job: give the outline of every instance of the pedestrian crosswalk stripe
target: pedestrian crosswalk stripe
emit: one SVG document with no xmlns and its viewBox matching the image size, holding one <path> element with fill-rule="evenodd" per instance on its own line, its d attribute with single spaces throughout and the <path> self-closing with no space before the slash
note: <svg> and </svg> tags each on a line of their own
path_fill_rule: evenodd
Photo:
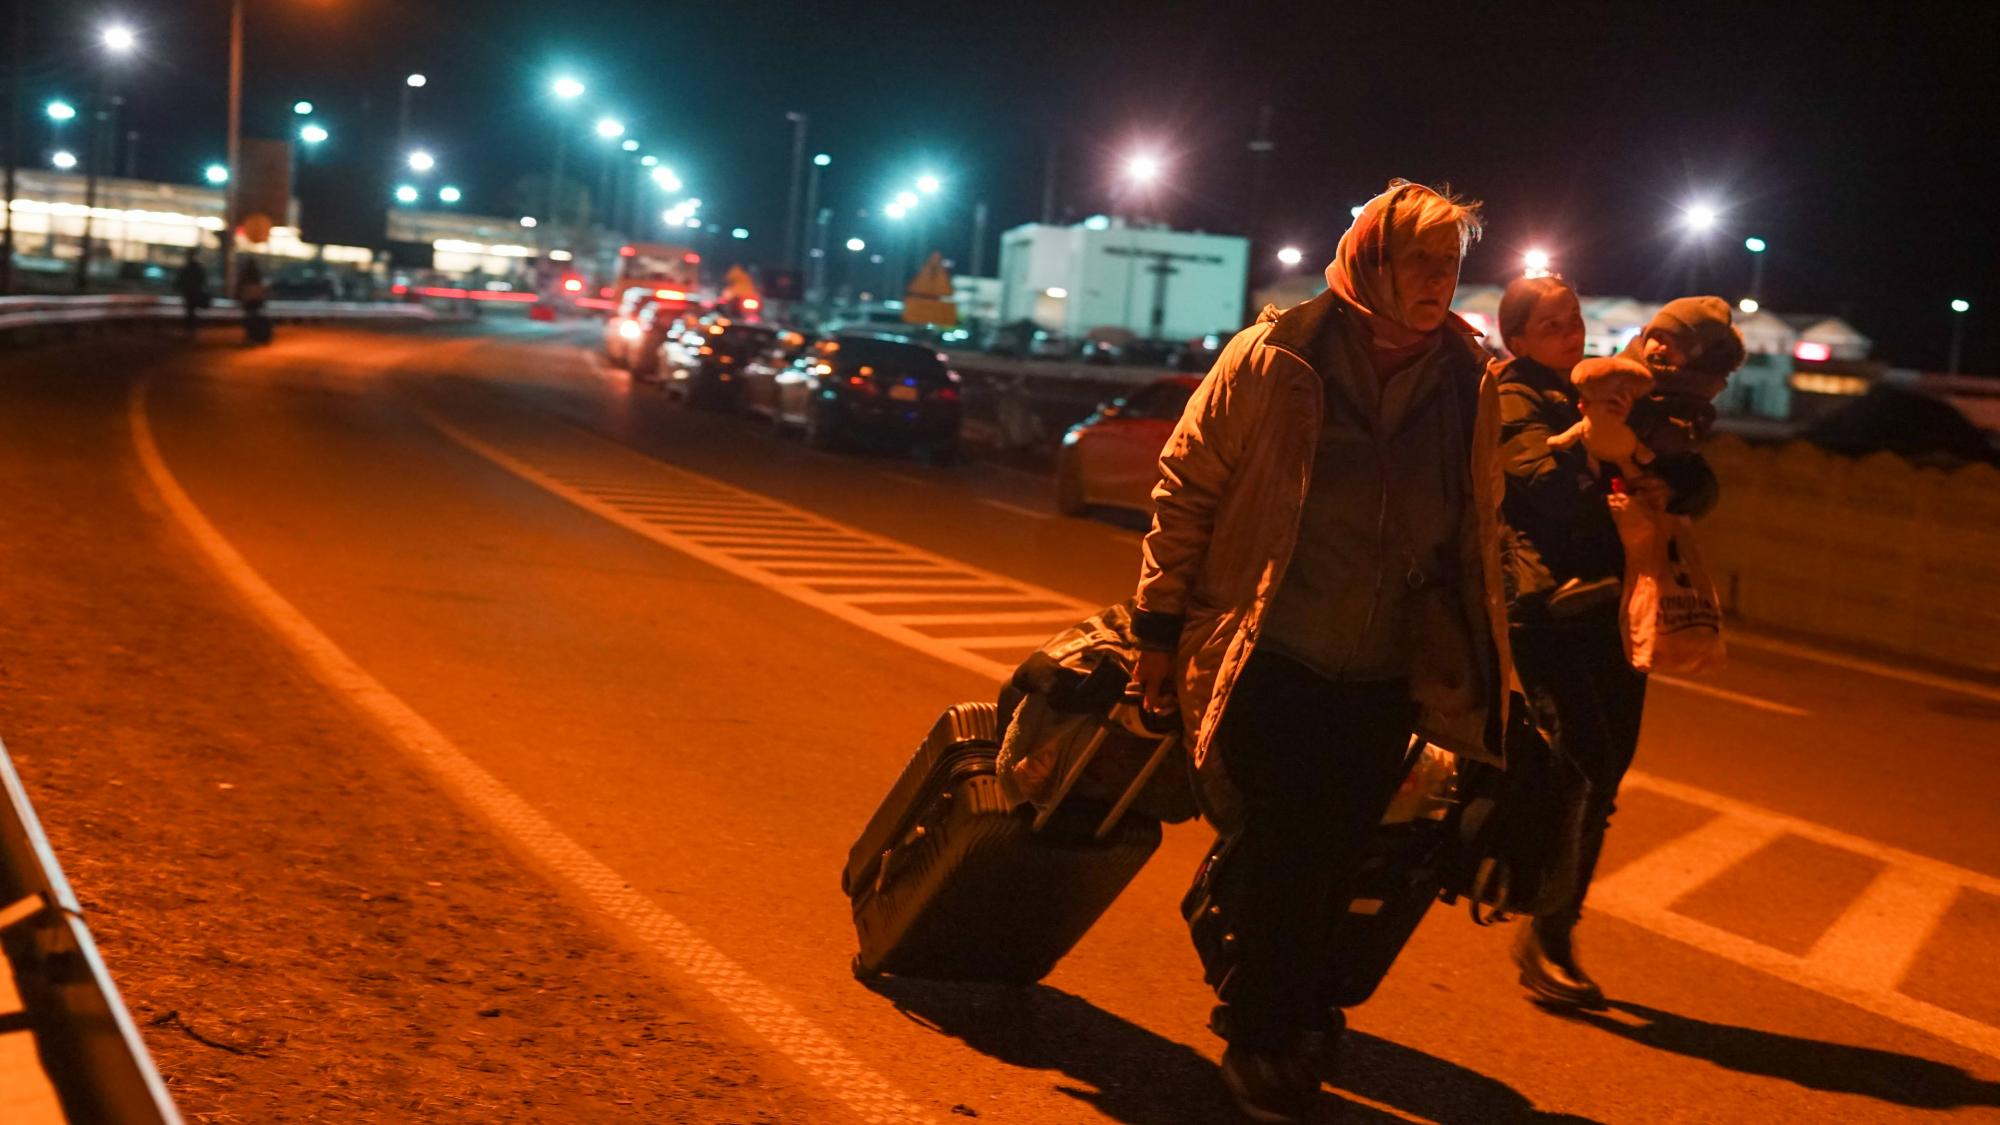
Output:
<svg viewBox="0 0 2000 1125">
<path fill-rule="evenodd" d="M 1723 814 L 1596 880 L 1590 890 L 1592 904 L 1627 903 L 1636 907 L 1669 906 L 1762 849 L 1783 834 L 1782 827 L 1766 822 L 1752 821 Z"/>
<path fill-rule="evenodd" d="M 1927 872 L 1894 866 L 1885 867 L 1805 955 L 1805 970 L 1870 990 L 1889 991 L 1897 988 L 1960 892 L 1960 885 Z"/>
</svg>

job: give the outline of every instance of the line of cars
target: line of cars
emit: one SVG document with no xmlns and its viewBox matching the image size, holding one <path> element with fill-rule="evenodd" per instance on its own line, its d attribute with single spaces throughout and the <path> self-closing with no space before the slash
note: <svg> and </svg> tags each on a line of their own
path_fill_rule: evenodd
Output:
<svg viewBox="0 0 2000 1125">
<path fill-rule="evenodd" d="M 635 286 L 623 295 L 604 327 L 604 352 L 609 361 L 641 379 L 656 380 L 689 406 L 764 416 L 817 448 L 886 447 L 910 452 L 934 464 L 949 464 L 960 456 L 961 378 L 932 346 L 897 333 L 872 330 L 843 330 L 817 335 L 760 323 L 721 311 L 705 311 L 683 290 Z"/>
</svg>

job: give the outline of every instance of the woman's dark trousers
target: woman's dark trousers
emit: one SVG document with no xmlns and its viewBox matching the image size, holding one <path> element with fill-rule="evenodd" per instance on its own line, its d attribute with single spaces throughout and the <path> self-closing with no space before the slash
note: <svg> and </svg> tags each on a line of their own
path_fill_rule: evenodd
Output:
<svg viewBox="0 0 2000 1125">
<path fill-rule="evenodd" d="M 1243 825 L 1217 875 L 1214 895 L 1230 918 L 1238 943 L 1238 966 L 1220 990 L 1227 1009 L 1223 1025 L 1232 1042 L 1260 1051 L 1285 1051 L 1301 1031 L 1324 1029 L 1330 1016 L 1314 998 L 1324 993 L 1331 926 L 1344 910 L 1361 850 L 1400 781 L 1415 714 L 1406 681 L 1334 683 L 1294 661 L 1269 652 L 1255 652 L 1235 683 L 1216 737 L 1225 772 L 1243 799 Z"/>
</svg>

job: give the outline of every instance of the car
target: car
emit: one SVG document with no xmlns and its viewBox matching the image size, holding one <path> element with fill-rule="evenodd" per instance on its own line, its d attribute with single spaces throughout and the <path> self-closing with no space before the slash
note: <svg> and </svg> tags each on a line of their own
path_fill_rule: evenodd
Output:
<svg viewBox="0 0 2000 1125">
<path fill-rule="evenodd" d="M 752 357 L 745 363 L 740 373 L 741 388 L 739 405 L 747 413 L 775 420 L 779 417 L 779 390 L 782 378 L 812 346 L 813 337 L 796 329 L 779 328 L 772 346 Z"/>
<path fill-rule="evenodd" d="M 637 318 L 637 335 L 628 345 L 629 361 L 626 365 L 634 377 L 644 379 L 661 375 L 664 369 L 661 360 L 661 348 L 668 340 L 683 334 L 692 328 L 696 318 L 696 310 L 686 301 L 656 299 L 643 304 Z"/>
<path fill-rule="evenodd" d="M 752 361 L 764 357 L 777 345 L 779 330 L 771 326 L 744 323 L 722 316 L 710 316 L 662 347 L 662 369 L 670 390 L 691 405 L 734 410 L 742 405 L 743 373 Z"/>
<path fill-rule="evenodd" d="M 1151 493 L 1159 478 L 1158 458 L 1200 380 L 1196 375 L 1176 374 L 1153 380 L 1126 397 L 1108 402 L 1067 431 L 1057 454 L 1055 478 L 1057 508 L 1066 515 L 1081 515 L 1094 506 L 1114 507 L 1150 513 L 1153 508 Z"/>
<path fill-rule="evenodd" d="M 961 412 L 961 380 L 942 355 L 933 348 L 900 334 L 843 332 L 813 344 L 800 358 L 775 376 L 775 419 L 781 426 L 796 427 L 810 446 L 827 450 L 852 444 L 891 445 L 919 455 L 934 464 L 948 464 L 958 459 Z"/>
<path fill-rule="evenodd" d="M 653 290 L 649 287 L 632 287 L 625 290 L 605 323 L 603 331 L 603 349 L 607 360 L 615 366 L 624 367 L 629 366 L 629 345 L 639 338 L 637 319 L 642 304 L 652 296 Z"/>
</svg>

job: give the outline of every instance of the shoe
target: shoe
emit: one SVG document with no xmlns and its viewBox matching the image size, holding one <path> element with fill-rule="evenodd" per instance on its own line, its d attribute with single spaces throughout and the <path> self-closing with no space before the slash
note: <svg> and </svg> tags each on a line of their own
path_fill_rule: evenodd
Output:
<svg viewBox="0 0 2000 1125">
<path fill-rule="evenodd" d="M 1289 1125 L 1303 1120 L 1307 1098 L 1297 1073 L 1297 1060 L 1289 1055 L 1271 1054 L 1232 1044 L 1224 1052 L 1220 1069 L 1222 1082 L 1246 1118 L 1269 1125 Z"/>
<path fill-rule="evenodd" d="M 1592 1010 L 1603 1010 L 1607 1005 L 1601 988 L 1577 963 L 1572 936 L 1573 923 L 1536 920 L 1526 926 L 1513 951 L 1514 960 L 1520 969 L 1520 983 L 1538 998 L 1549 1003 Z"/>
<path fill-rule="evenodd" d="M 1301 1032 L 1293 1044 L 1292 1061 L 1297 1070 L 1301 1086 L 1308 1096 L 1316 1092 L 1323 1083 L 1333 1082 L 1346 1025 L 1344 1014 L 1340 1009 L 1332 1009 L 1327 1026 Z"/>
</svg>

